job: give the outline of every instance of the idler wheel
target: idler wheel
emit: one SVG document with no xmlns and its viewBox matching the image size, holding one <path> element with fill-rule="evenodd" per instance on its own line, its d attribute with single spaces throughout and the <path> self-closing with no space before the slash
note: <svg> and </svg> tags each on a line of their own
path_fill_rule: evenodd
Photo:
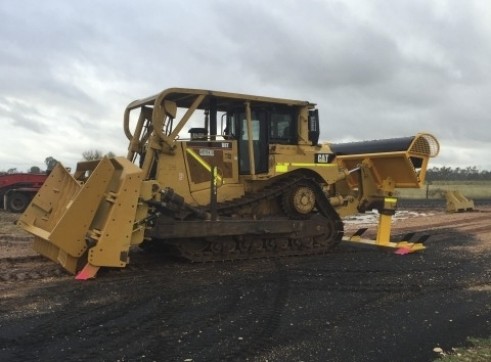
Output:
<svg viewBox="0 0 491 362">
<path fill-rule="evenodd" d="M 314 211 L 316 203 L 315 191 L 311 187 L 308 182 L 300 182 L 294 186 L 284 194 L 283 193 L 282 202 L 283 209 L 288 216 L 295 219 L 307 219 L 312 212 Z"/>
</svg>

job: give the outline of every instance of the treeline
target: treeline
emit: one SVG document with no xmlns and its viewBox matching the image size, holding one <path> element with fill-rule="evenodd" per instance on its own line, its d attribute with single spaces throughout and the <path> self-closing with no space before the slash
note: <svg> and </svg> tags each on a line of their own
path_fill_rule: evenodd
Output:
<svg viewBox="0 0 491 362">
<path fill-rule="evenodd" d="M 439 168 L 435 167 L 431 168 L 427 170 L 426 179 L 428 181 L 480 181 L 491 180 L 491 171 L 485 170 L 480 170 L 475 166 L 463 168 L 454 168 L 443 166 Z"/>
<path fill-rule="evenodd" d="M 82 153 L 83 160 L 88 161 L 97 160 L 101 159 L 105 156 L 110 157 L 115 157 L 115 155 L 112 151 L 105 154 L 102 151 L 94 149 L 96 150 L 87 150 Z M 44 162 L 46 166 L 46 172 L 50 172 L 58 162 L 54 157 L 48 156 Z M 32 166 L 25 172 L 30 173 L 41 173 L 45 171 L 40 169 L 40 167 L 36 166 Z M 10 174 L 19 172 L 23 172 L 25 171 L 20 171 L 16 168 L 11 168 L 6 171 L 0 170 L 0 174 Z"/>
</svg>

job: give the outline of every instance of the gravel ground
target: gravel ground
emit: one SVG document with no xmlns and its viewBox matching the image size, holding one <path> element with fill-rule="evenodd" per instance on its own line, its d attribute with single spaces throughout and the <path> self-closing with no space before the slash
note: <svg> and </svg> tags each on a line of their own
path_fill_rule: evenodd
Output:
<svg viewBox="0 0 491 362">
<path fill-rule="evenodd" d="M 489 337 L 491 333 L 491 242 L 491 207 L 482 204 L 476 212 L 447 214 L 434 206 L 405 204 L 394 222 L 394 236 L 401 235 L 411 230 L 431 235 L 425 251 L 402 256 L 365 246 L 342 244 L 330 254 L 318 256 L 200 264 L 190 264 L 154 254 L 132 253 L 132 265 L 122 270 L 105 270 L 94 280 L 77 282 L 55 264 L 36 255 L 29 249 L 30 237 L 12 225 L 16 215 L 0 213 L 0 361 L 220 361 L 430 361 L 437 357 L 435 347 L 447 351 L 466 344 L 467 337 Z M 373 227 L 375 218 L 370 216 L 357 220 L 347 220 L 347 235 L 361 226 Z"/>
</svg>

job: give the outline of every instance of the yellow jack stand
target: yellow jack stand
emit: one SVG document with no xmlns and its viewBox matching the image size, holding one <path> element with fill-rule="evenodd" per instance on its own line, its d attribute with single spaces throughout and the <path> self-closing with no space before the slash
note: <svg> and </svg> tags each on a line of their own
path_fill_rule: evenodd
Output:
<svg viewBox="0 0 491 362">
<path fill-rule="evenodd" d="M 343 241 L 359 244 L 371 245 L 379 247 L 397 249 L 394 253 L 401 255 L 416 252 L 427 248 L 422 243 L 427 240 L 429 236 L 428 235 L 424 235 L 419 238 L 417 242 L 412 242 L 408 241 L 414 236 L 414 233 L 407 234 L 398 242 L 390 242 L 392 214 L 385 214 L 381 213 L 379 219 L 376 240 L 362 238 L 362 235 L 368 228 L 362 228 L 356 231 L 352 236 L 348 237 L 347 236 L 343 237 Z"/>
</svg>

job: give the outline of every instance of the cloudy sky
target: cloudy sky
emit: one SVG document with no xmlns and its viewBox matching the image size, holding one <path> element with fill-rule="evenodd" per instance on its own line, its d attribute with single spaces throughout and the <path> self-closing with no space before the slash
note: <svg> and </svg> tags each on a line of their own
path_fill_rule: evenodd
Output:
<svg viewBox="0 0 491 362">
<path fill-rule="evenodd" d="M 306 100 L 317 103 L 322 123 L 321 140 L 336 142 L 409 136 L 422 131 L 433 133 L 441 143 L 441 154 L 431 165 L 438 166 L 491 168 L 491 2 L 487 0 L 287 0 L 131 1 L 5 0 L 0 2 L 0 132 L 0 171 L 15 168 L 23 172 L 33 166 L 44 168 L 44 159 L 50 155 L 72 168 L 85 150 L 95 149 L 125 156 L 128 143 L 122 127 L 123 112 L 128 103 L 174 86 L 209 89 Z"/>
</svg>

